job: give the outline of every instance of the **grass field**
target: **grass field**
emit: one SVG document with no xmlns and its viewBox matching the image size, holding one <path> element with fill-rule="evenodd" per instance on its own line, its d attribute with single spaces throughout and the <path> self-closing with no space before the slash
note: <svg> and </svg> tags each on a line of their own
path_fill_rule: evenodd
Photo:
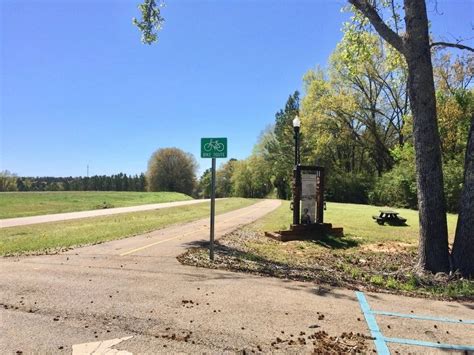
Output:
<svg viewBox="0 0 474 355">
<path fill-rule="evenodd" d="M 178 207 L 142 212 L 138 212 L 68 221 L 7 228 L 0 229 L 0 255 L 16 255 L 28 253 L 47 253 L 54 252 L 62 248 L 69 248 L 75 246 L 93 244 L 140 234 L 165 227 L 173 224 L 196 220 L 209 216 L 209 202 L 195 205 Z M 215 201 L 217 214 L 248 206 L 256 202 L 256 200 L 236 198 Z"/>
<path fill-rule="evenodd" d="M 107 208 L 132 206 L 146 204 L 188 200 L 193 199 L 185 194 L 170 192 L 112 192 L 88 191 L 74 192 L 22 192 L 0 193 L 0 219 L 69 212 L 90 210 Z"/>
<path fill-rule="evenodd" d="M 387 241 L 397 241 L 417 245 L 419 229 L 418 211 L 406 209 L 395 209 L 403 217 L 407 219 L 407 226 L 390 226 L 386 224 L 382 226 L 377 224 L 371 217 L 373 215 L 378 215 L 381 208 L 377 206 L 353 204 L 334 203 L 328 202 L 326 211 L 324 211 L 324 221 L 328 223 L 332 223 L 334 227 L 343 227 L 345 235 L 356 239 L 362 243 L 373 243 Z M 292 221 L 292 215 L 290 210 L 288 201 L 283 201 L 282 206 L 262 219 L 256 222 L 253 226 L 256 230 L 263 231 L 275 231 L 288 229 Z M 457 219 L 457 215 L 452 214 L 448 214 L 447 217 L 450 242 L 453 241 Z"/>
</svg>

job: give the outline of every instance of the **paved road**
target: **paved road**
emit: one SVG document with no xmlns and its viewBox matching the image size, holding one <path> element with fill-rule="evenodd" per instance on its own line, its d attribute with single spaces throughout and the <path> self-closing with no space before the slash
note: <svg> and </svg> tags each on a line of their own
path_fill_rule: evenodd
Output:
<svg viewBox="0 0 474 355">
<path fill-rule="evenodd" d="M 209 202 L 209 200 L 203 199 L 197 200 L 180 201 L 163 203 L 124 207 L 105 209 L 85 211 L 64 213 L 44 215 L 3 219 L 0 220 L 0 228 L 4 228 L 9 227 L 52 222 L 85 218 L 127 213 L 162 209 L 167 208 L 200 203 Z"/>
<path fill-rule="evenodd" d="M 183 352 L 236 352 L 244 349 L 268 352 L 276 350 L 270 345 L 278 337 L 284 340 L 297 338 L 301 332 L 310 333 L 319 330 L 324 330 L 335 337 L 346 331 L 370 334 L 353 291 L 323 287 L 312 284 L 180 265 L 175 258 L 187 248 L 208 239 L 208 218 L 179 226 L 174 226 L 141 236 L 78 249 L 57 255 L 0 259 L 0 353 L 72 353 L 72 345 L 116 339 L 114 348 L 134 353 Z M 465 318 L 474 313 L 472 304 L 442 302 L 372 293 L 367 297 L 373 308 L 409 313 L 412 309 L 417 313 Z M 417 337 L 424 340 L 463 344 L 472 335 L 471 330 L 458 325 L 446 325 L 427 323 L 389 319 L 386 323 L 380 322 L 380 326 L 387 335 Z M 220 236 L 261 217 L 278 206 L 280 201 L 267 200 L 245 208 L 217 216 L 216 234 Z M 288 352 L 309 352 L 311 347 L 302 345 L 282 345 L 279 349 Z M 422 347 L 390 346 L 391 350 L 418 352 L 428 352 Z"/>
</svg>

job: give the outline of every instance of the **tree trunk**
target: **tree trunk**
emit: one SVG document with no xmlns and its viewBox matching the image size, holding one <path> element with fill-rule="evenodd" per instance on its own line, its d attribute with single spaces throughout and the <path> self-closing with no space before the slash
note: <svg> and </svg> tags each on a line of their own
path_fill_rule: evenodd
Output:
<svg viewBox="0 0 474 355">
<path fill-rule="evenodd" d="M 452 255 L 453 259 L 454 268 L 460 271 L 463 276 L 467 277 L 474 276 L 474 115 L 472 118 L 465 158 L 464 183 L 460 201 L 460 212 L 458 218 Z"/>
<path fill-rule="evenodd" d="M 417 0 L 405 0 L 405 13 L 406 33 L 404 54 L 408 65 L 408 90 L 413 116 L 413 133 L 415 149 L 420 230 L 419 245 L 419 260 L 418 265 L 421 269 L 436 272 L 448 272 L 450 268 L 449 257 L 445 199 L 444 194 L 440 144 L 437 121 L 435 92 L 428 31 L 428 23 L 425 2 Z"/>
</svg>

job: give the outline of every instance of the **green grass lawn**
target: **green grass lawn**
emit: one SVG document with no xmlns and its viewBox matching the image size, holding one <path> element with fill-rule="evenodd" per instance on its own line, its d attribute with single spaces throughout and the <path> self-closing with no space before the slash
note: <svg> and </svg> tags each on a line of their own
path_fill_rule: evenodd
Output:
<svg viewBox="0 0 474 355">
<path fill-rule="evenodd" d="M 107 208 L 132 206 L 144 204 L 161 203 L 165 202 L 189 200 L 193 198 L 183 194 L 174 192 L 112 192 L 88 191 L 72 192 L 22 192 L 0 193 L 0 219 L 7 218 L 31 216 L 49 214 L 79 211 Z"/>
<path fill-rule="evenodd" d="M 326 211 L 324 211 L 324 219 L 326 223 L 332 223 L 334 227 L 343 227 L 345 235 L 353 238 L 362 243 L 374 243 L 388 241 L 397 241 L 417 245 L 419 229 L 418 211 L 398 208 L 394 209 L 403 217 L 407 219 L 407 226 L 401 226 L 379 225 L 372 219 L 372 215 L 378 215 L 381 207 L 368 205 L 336 203 L 328 202 Z M 275 231 L 288 229 L 292 221 L 292 214 L 289 208 L 289 201 L 283 201 L 282 205 L 276 210 L 253 224 L 253 229 L 261 231 Z M 448 214 L 447 217 L 450 242 L 453 241 L 457 219 L 457 215 L 452 214 Z"/>
<path fill-rule="evenodd" d="M 93 244 L 145 233 L 174 224 L 195 220 L 209 216 L 209 203 L 192 205 L 142 212 L 138 212 L 68 221 L 7 228 L 0 229 L 0 255 L 15 255 L 29 253 L 42 253 L 53 252 L 61 248 L 69 248 L 75 246 Z M 254 204 L 257 200 L 238 198 L 232 198 L 216 201 L 216 214 L 222 213 Z"/>
</svg>

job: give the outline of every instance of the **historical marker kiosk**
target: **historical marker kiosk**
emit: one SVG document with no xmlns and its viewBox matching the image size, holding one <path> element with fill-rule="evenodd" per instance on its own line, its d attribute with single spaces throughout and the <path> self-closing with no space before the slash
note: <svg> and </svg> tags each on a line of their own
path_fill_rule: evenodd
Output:
<svg viewBox="0 0 474 355">
<path fill-rule="evenodd" d="M 298 177 L 296 185 L 301 192 L 297 194 L 300 201 L 300 208 L 299 223 L 295 224 L 302 224 L 323 223 L 324 219 L 324 168 L 316 166 L 296 166 L 296 173 Z"/>
<path fill-rule="evenodd" d="M 293 172 L 293 182 L 292 186 L 293 198 L 291 205 L 293 212 L 293 222 L 289 230 L 274 232 L 266 232 L 267 236 L 283 241 L 305 239 L 318 239 L 325 234 L 338 235 L 342 235 L 343 231 L 342 228 L 333 228 L 331 224 L 324 222 L 324 215 L 325 203 L 324 199 L 325 179 L 325 171 L 323 167 L 317 166 L 306 166 L 300 164 L 299 139 L 300 119 L 296 116 L 293 121 L 295 145 L 295 162 Z"/>
</svg>

